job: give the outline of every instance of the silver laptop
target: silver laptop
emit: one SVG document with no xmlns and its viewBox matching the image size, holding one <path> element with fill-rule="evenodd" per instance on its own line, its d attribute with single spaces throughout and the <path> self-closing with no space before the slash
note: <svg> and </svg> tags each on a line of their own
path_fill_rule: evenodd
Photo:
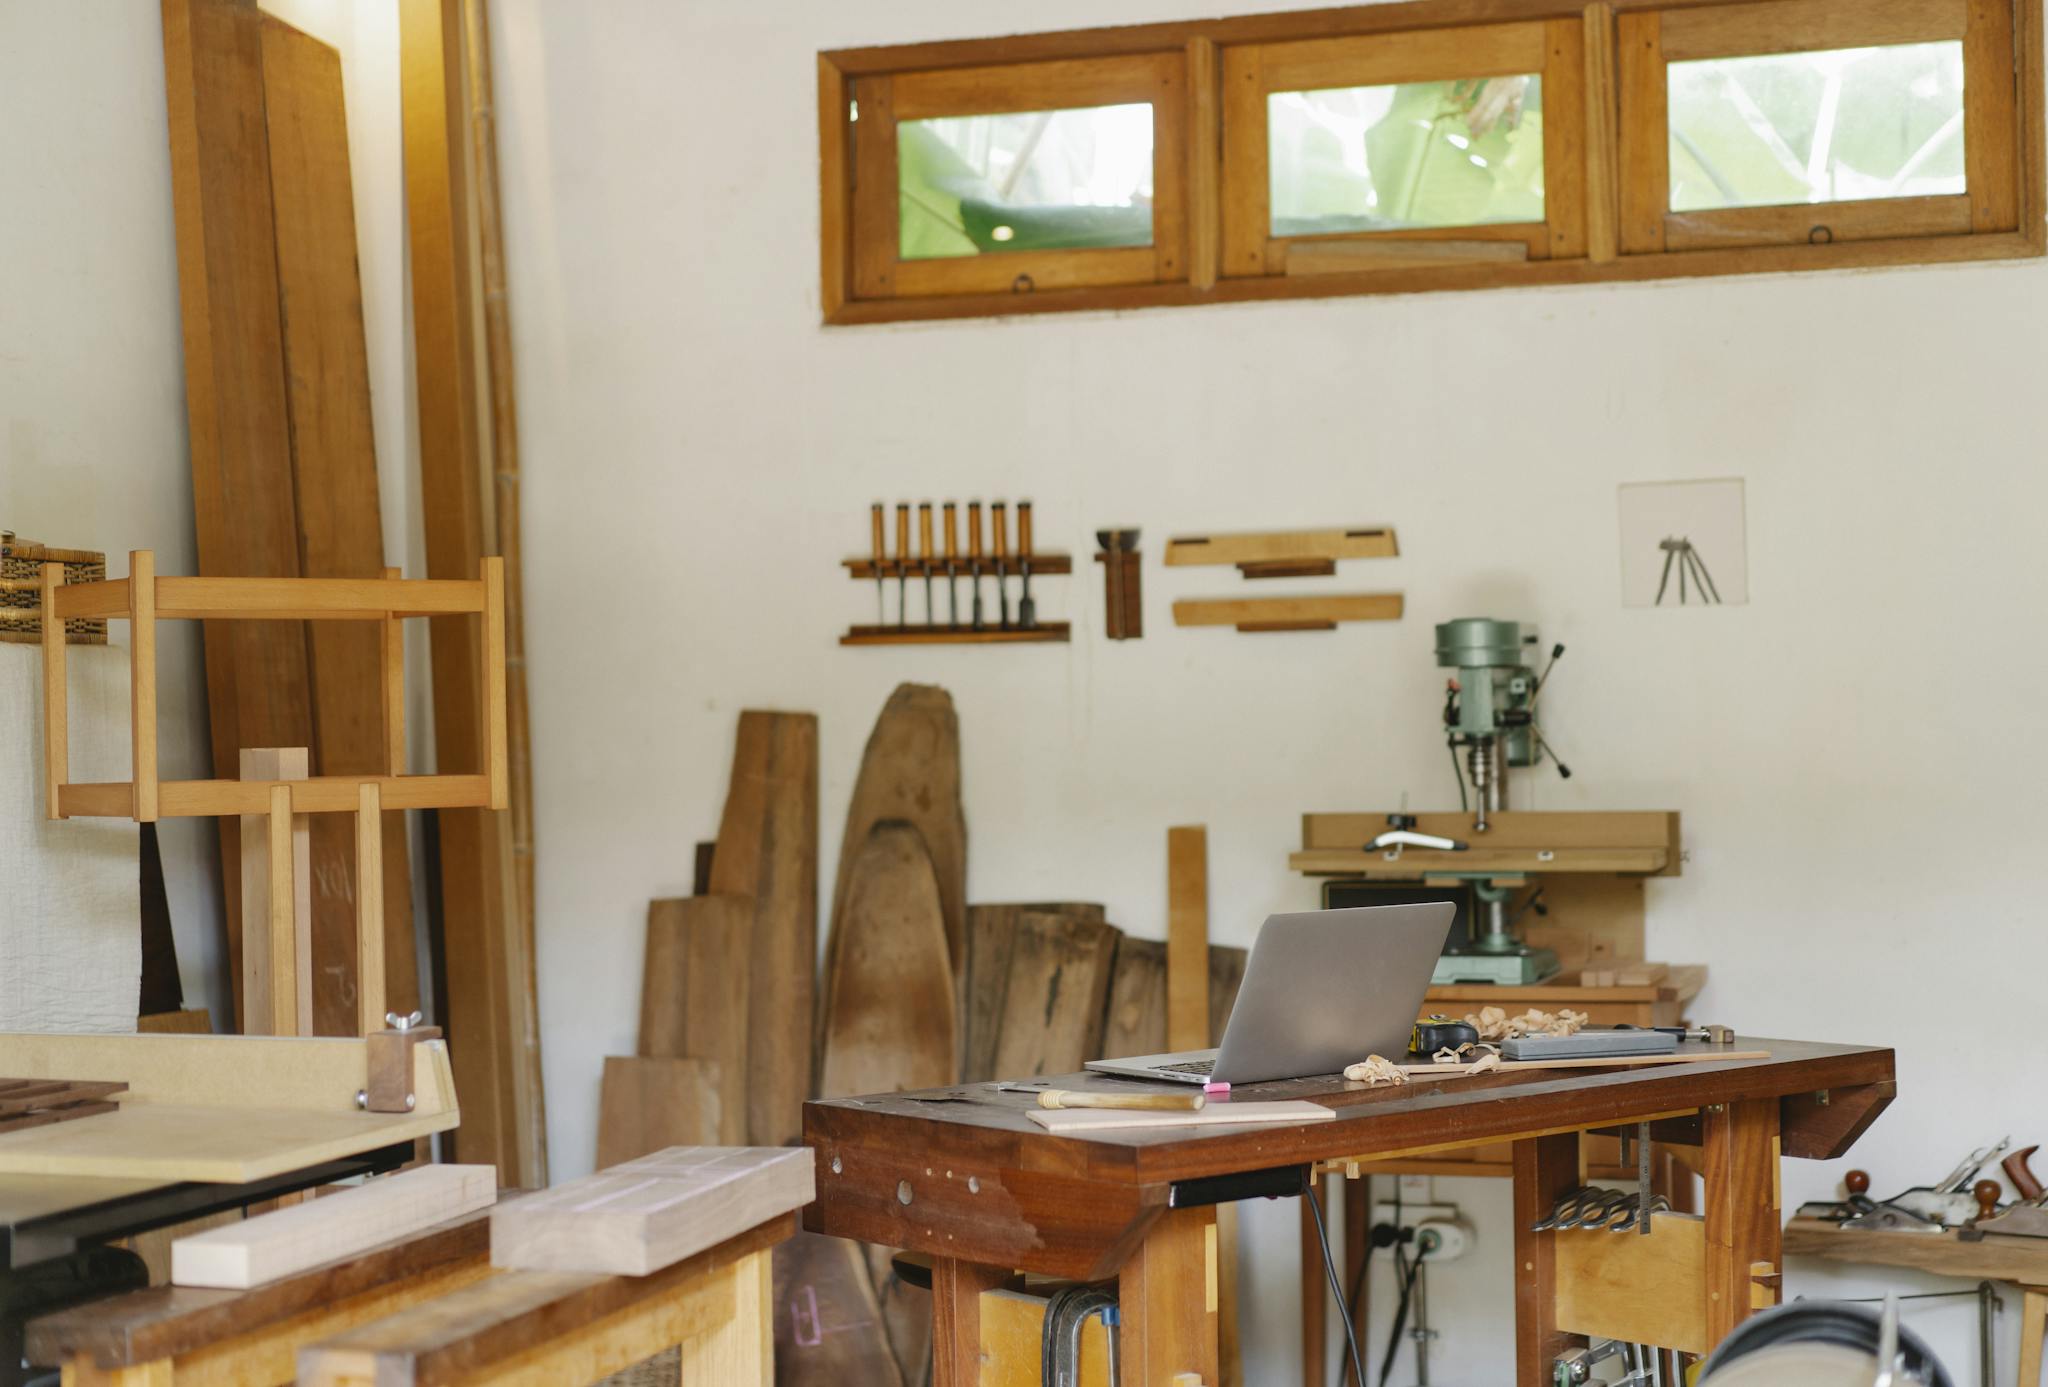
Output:
<svg viewBox="0 0 2048 1387">
<path fill-rule="evenodd" d="M 1437 958 L 1444 952 L 1456 907 L 1442 902 L 1273 915 L 1264 921 L 1250 954 L 1241 987 L 1219 1048 L 1088 1062 L 1086 1068 L 1094 1072 L 1174 1082 L 1245 1084 L 1334 1073 L 1375 1053 L 1399 1062 L 1423 1006 Z"/>
</svg>

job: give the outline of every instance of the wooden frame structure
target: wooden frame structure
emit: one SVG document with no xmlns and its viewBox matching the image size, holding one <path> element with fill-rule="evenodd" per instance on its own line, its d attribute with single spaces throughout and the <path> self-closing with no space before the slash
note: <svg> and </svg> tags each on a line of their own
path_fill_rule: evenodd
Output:
<svg viewBox="0 0 2048 1387">
<path fill-rule="evenodd" d="M 2032 257 L 2048 253 L 2041 0 L 1909 0 L 1885 5 L 1829 0 L 1408 0 L 1347 8 L 835 51 L 819 54 L 822 318 L 832 324 L 1403 292 L 1616 281 Z M 1674 59 L 1914 41 L 1958 37 L 1964 42 L 1968 194 L 1669 214 L 1665 66 Z M 1042 108 L 1077 80 L 1064 75 L 1146 63 L 1164 80 L 1178 73 L 1184 99 L 1155 102 L 1155 260 L 1146 274 L 1103 251 L 1009 252 L 911 264 L 913 283 L 896 276 L 895 93 L 945 91 L 930 113 Z M 1317 84 L 1430 80 L 1511 71 L 1545 76 L 1545 222 L 1285 238 L 1268 234 L 1265 93 Z M 1169 217 L 1182 231 L 1172 242 L 1161 232 Z"/>
<path fill-rule="evenodd" d="M 61 563 L 43 567 L 45 801 L 48 818 L 124 817 L 147 823 L 168 817 L 262 816 L 267 825 L 269 1022 L 277 1034 L 300 1033 L 297 974 L 302 970 L 295 918 L 294 817 L 314 813 L 357 814 L 358 1012 L 363 1036 L 384 1025 L 381 813 L 386 809 L 505 808 L 508 801 L 503 560 L 486 557 L 475 580 L 403 580 L 392 569 L 381 579 L 158 577 L 152 551 L 133 551 L 127 579 L 67 584 Z M 378 775 L 163 781 L 158 765 L 156 624 L 175 619 L 211 621 L 363 621 L 381 624 L 379 666 L 385 734 L 385 767 Z M 403 620 L 471 616 L 481 622 L 480 714 L 489 750 L 482 774 L 405 775 Z M 126 782 L 72 783 L 69 772 L 65 622 L 80 616 L 131 622 L 131 778 Z"/>
</svg>

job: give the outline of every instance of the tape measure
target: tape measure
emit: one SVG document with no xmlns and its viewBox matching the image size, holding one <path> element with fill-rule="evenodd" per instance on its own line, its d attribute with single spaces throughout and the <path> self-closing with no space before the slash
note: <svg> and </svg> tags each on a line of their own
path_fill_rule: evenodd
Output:
<svg viewBox="0 0 2048 1387">
<path fill-rule="evenodd" d="M 1411 1033 L 1410 1053 L 1426 1057 L 1432 1056 L 1444 1049 L 1459 1050 L 1462 1046 L 1478 1044 L 1479 1035 L 1475 1026 L 1463 1021 L 1455 1021 L 1439 1015 L 1434 1015 L 1415 1025 Z"/>
</svg>

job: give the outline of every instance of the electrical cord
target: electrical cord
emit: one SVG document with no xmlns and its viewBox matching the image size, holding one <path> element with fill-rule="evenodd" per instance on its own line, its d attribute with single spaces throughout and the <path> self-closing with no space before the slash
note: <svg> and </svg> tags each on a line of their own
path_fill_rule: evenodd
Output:
<svg viewBox="0 0 2048 1387">
<path fill-rule="evenodd" d="M 1358 1383 L 1367 1381 L 1363 1369 L 1359 1346 L 1349 1304 L 1344 1300 L 1342 1280 L 1337 1270 L 1328 1239 L 1324 1211 L 1314 1187 L 1314 1174 L 1309 1174 L 1304 1181 L 1303 1195 L 1309 1202 L 1315 1216 L 1314 1221 L 1331 1293 L 1337 1298 L 1340 1318 L 1344 1330 L 1350 1370 L 1356 1373 Z"/>
<path fill-rule="evenodd" d="M 1427 1254 L 1427 1246 L 1419 1247 L 1412 1262 L 1405 1261 L 1398 1242 L 1394 1251 L 1397 1276 L 1403 1280 L 1402 1290 L 1394 1322 L 1383 1359 L 1380 1376 L 1380 1387 L 1386 1387 L 1406 1324 L 1415 1283 Z"/>
</svg>

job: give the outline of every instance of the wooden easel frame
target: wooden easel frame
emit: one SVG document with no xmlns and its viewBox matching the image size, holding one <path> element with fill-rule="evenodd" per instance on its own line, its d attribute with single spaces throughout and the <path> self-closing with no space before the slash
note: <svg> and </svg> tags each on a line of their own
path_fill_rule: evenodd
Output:
<svg viewBox="0 0 2048 1387">
<path fill-rule="evenodd" d="M 379 579 L 157 577 L 153 551 L 137 550 L 126 579 L 70 585 L 60 563 L 43 565 L 45 803 L 48 818 L 123 817 L 146 823 L 169 817 L 265 816 L 269 826 L 269 927 L 273 1034 L 298 1033 L 296 971 L 311 964 L 297 957 L 294 911 L 292 821 L 295 814 L 357 814 L 358 1010 L 362 1035 L 381 1028 L 384 1015 L 381 816 L 384 810 L 508 807 L 504 569 L 501 557 L 484 557 L 476 580 L 404 580 L 391 568 Z M 384 771 L 373 775 L 326 775 L 305 779 L 161 780 L 158 773 L 156 625 L 163 619 L 381 622 L 380 669 L 386 734 Z M 405 775 L 402 622 L 408 618 L 469 617 L 483 621 L 481 685 L 487 754 L 482 774 Z M 131 622 L 131 778 L 127 783 L 70 782 L 65 622 L 82 616 Z"/>
</svg>

